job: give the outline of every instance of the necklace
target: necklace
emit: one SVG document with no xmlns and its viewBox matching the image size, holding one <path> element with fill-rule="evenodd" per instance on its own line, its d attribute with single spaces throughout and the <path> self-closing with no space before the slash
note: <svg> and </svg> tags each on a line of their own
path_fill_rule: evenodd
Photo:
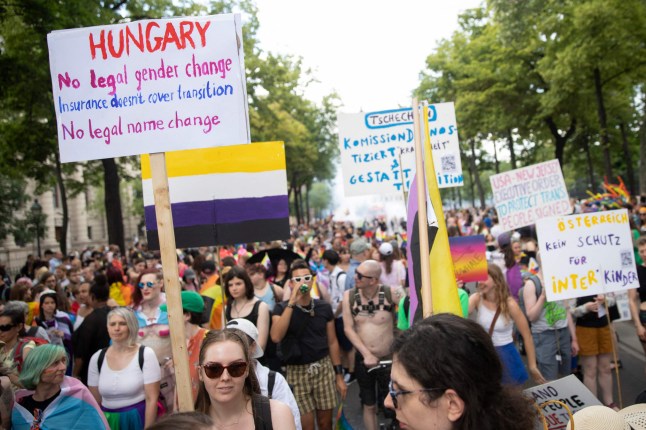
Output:
<svg viewBox="0 0 646 430">
<path fill-rule="evenodd" d="M 300 304 L 296 304 L 296 307 L 302 311 L 302 312 L 307 313 L 312 317 L 316 316 L 315 315 L 313 301 L 309 301 L 311 302 L 305 307 L 301 306 Z"/>
<path fill-rule="evenodd" d="M 228 424 L 221 424 L 215 423 L 215 426 L 218 428 L 225 428 L 233 426 L 237 424 L 238 424 L 243 412 L 244 412 L 245 408 L 243 408 L 233 422 L 232 422 Z"/>
<path fill-rule="evenodd" d="M 240 317 L 241 313 L 245 308 L 250 302 L 248 301 L 243 304 L 239 309 L 237 306 L 237 300 L 234 300 L 233 303 L 233 308 L 235 311 L 237 316 Z"/>
</svg>

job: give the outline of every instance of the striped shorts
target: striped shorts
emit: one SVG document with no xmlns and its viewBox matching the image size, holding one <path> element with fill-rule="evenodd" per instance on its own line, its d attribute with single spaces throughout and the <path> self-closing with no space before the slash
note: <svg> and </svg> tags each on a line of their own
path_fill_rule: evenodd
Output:
<svg viewBox="0 0 646 430">
<path fill-rule="evenodd" d="M 287 365 L 287 381 L 292 387 L 293 392 L 301 414 L 304 415 L 315 410 L 329 410 L 334 408 L 337 404 L 337 399 L 335 385 L 335 376 L 334 371 L 330 357 L 326 357 L 316 362 L 304 365 Z"/>
</svg>

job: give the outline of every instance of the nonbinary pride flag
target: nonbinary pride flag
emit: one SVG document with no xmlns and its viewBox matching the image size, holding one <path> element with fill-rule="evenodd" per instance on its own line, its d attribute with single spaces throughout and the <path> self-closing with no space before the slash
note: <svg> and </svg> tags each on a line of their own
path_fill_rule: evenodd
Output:
<svg viewBox="0 0 646 430">
<path fill-rule="evenodd" d="M 284 142 L 264 142 L 166 153 L 166 164 L 176 244 L 177 248 L 221 245 L 285 239 L 289 237 L 289 213 Z M 159 249 L 159 244 L 149 155 L 142 155 L 142 180 L 148 248 Z"/>
<path fill-rule="evenodd" d="M 424 127 L 422 133 L 424 137 L 424 171 L 420 176 L 416 173 L 411 184 L 408 201 L 407 231 L 408 239 L 408 268 L 410 292 L 410 301 L 409 320 L 411 324 L 423 318 L 423 307 L 421 301 L 421 264 L 430 264 L 430 271 L 433 307 L 433 314 L 449 312 L 463 317 L 458 296 L 457 285 L 449 244 L 448 235 L 432 157 L 427 120 L 422 120 Z M 417 192 L 418 180 L 426 181 L 426 200 L 428 231 L 428 236 L 430 256 L 420 256 L 420 242 L 418 224 L 418 213 Z M 428 109 L 425 105 L 423 118 L 428 118 Z"/>
</svg>

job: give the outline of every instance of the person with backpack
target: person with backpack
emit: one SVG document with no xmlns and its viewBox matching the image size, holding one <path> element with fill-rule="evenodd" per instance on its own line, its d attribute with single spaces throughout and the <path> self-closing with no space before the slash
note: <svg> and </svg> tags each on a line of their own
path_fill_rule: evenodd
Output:
<svg viewBox="0 0 646 430">
<path fill-rule="evenodd" d="M 343 315 L 345 334 L 356 349 L 355 362 L 355 375 L 359 385 L 359 393 L 363 410 L 364 425 L 367 430 L 377 430 L 377 405 L 382 404 L 388 390 L 389 372 L 385 367 L 368 372 L 369 370 L 380 365 L 380 361 L 391 359 L 390 353 L 396 328 L 395 302 L 393 299 L 390 287 L 380 284 L 381 267 L 378 261 L 372 260 L 365 260 L 355 270 L 355 287 L 343 294 Z M 387 418 L 394 418 L 394 414 L 388 411 Z"/>
<path fill-rule="evenodd" d="M 578 354 L 578 344 L 574 322 L 568 309 L 561 302 L 547 302 L 545 290 L 542 285 L 542 281 L 539 276 L 530 273 L 527 269 L 530 257 L 525 255 L 520 262 L 524 283 L 519 293 L 519 306 L 529 321 L 536 352 L 536 359 L 539 371 L 548 382 L 571 374 L 571 357 Z"/>
<path fill-rule="evenodd" d="M 158 403 L 160 391 L 161 369 L 153 349 L 137 343 L 139 324 L 133 311 L 127 307 L 114 308 L 108 313 L 107 326 L 112 343 L 109 347 L 99 350 L 91 357 L 88 372 L 88 386 L 95 399 L 101 406 L 111 429 L 126 430 L 140 430 L 154 424 L 158 414 Z"/>
<path fill-rule="evenodd" d="M 6 376 L 8 376 L 13 385 L 17 387 L 21 386 L 18 379 L 24 361 L 28 355 L 36 346 L 47 342 L 41 339 L 26 336 L 25 327 L 25 313 L 21 310 L 15 309 L 13 310 L 5 310 L 0 313 L 0 340 L 3 344 L 0 348 L 0 361 L 7 370 Z"/>
</svg>

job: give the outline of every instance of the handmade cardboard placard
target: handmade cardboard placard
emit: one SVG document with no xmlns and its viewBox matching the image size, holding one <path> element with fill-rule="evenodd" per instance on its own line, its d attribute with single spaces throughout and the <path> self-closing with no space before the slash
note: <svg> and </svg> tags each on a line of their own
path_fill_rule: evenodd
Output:
<svg viewBox="0 0 646 430">
<path fill-rule="evenodd" d="M 639 287 L 634 257 L 628 212 L 624 209 L 542 219 L 537 222 L 537 230 L 544 282 L 548 301 L 553 301 L 612 292 L 622 292 Z"/>
<path fill-rule="evenodd" d="M 61 162 L 73 162 L 249 142 L 248 111 L 240 16 L 229 14 L 214 16 L 135 21 L 122 24 L 55 31 L 47 35 Z"/>
<path fill-rule="evenodd" d="M 490 179 L 495 207 L 498 214 L 499 223 L 503 230 L 507 231 L 533 224 L 542 218 L 567 214 L 571 212 L 568 194 L 558 160 L 553 160 L 494 175 Z"/>
<path fill-rule="evenodd" d="M 411 108 L 405 108 L 364 113 L 338 113 L 339 141 L 343 176 L 344 192 L 346 196 L 354 196 L 376 194 L 392 194 L 408 192 L 415 172 L 413 113 Z M 429 105 L 428 123 L 436 177 L 439 188 L 463 186 L 463 179 L 455 112 L 453 102 Z"/>
</svg>

